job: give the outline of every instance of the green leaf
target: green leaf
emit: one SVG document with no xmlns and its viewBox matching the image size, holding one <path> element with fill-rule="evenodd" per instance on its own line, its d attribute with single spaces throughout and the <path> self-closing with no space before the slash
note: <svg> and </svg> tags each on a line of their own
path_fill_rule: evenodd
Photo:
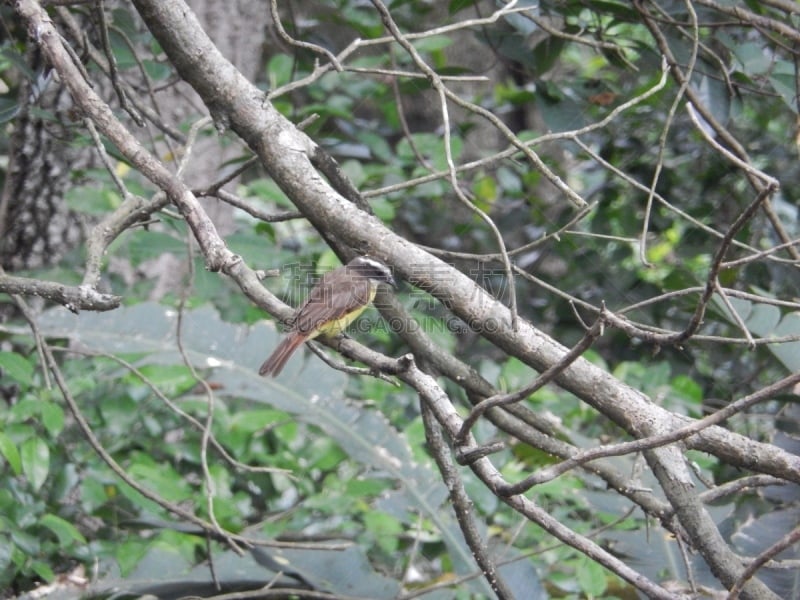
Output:
<svg viewBox="0 0 800 600">
<path fill-rule="evenodd" d="M 345 482 L 346 493 L 351 497 L 366 498 L 372 496 L 376 496 L 385 490 L 391 485 L 388 481 L 371 479 L 350 479 Z"/>
<path fill-rule="evenodd" d="M 346 160 L 340 165 L 343 172 L 350 180 L 354 185 L 357 188 L 361 187 L 366 179 L 366 174 L 363 165 L 360 161 L 352 160 Z"/>
<path fill-rule="evenodd" d="M 778 308 L 770 305 L 756 303 L 736 298 L 728 298 L 730 304 L 751 332 L 763 337 L 788 337 L 800 335 L 800 312 L 791 312 L 782 317 Z M 769 349 L 791 373 L 800 370 L 800 342 L 768 344 Z M 730 323 L 737 324 L 727 307 L 718 296 L 714 294 L 712 301 Z"/>
<path fill-rule="evenodd" d="M 0 572 L 7 572 L 12 562 L 12 557 L 14 550 L 14 545 L 10 542 L 9 537 L 6 533 L 0 531 Z M 1 582 L 6 580 L 0 579 Z"/>
<path fill-rule="evenodd" d="M 374 157 L 386 163 L 391 163 L 394 158 L 393 153 L 385 137 L 382 136 L 372 131 L 365 130 L 357 132 L 356 137 L 362 144 L 367 146 Z"/>
<path fill-rule="evenodd" d="M 153 490 L 160 496 L 168 501 L 177 502 L 185 501 L 191 497 L 192 491 L 189 486 L 177 472 L 169 465 L 155 464 L 150 457 L 142 454 L 136 454 L 136 461 L 128 469 L 129 474 L 146 487 Z"/>
<path fill-rule="evenodd" d="M 57 536 L 62 547 L 68 546 L 73 542 L 86 543 L 86 540 L 73 524 L 54 514 L 46 514 L 39 521 L 42 526 L 50 530 Z"/>
<path fill-rule="evenodd" d="M 383 32 L 383 25 L 377 12 L 373 10 L 366 10 L 366 8 L 348 2 L 340 13 L 342 18 L 348 25 L 356 30 L 360 36 L 367 39 L 377 37 Z"/>
<path fill-rule="evenodd" d="M 393 202 L 387 198 L 383 197 L 370 200 L 370 204 L 376 216 L 385 223 L 390 223 L 395 218 L 396 212 L 395 206 Z"/>
<path fill-rule="evenodd" d="M 20 454 L 16 446 L 6 434 L 0 432 L 0 454 L 2 454 L 11 467 L 15 474 L 18 475 L 22 472 L 22 466 Z"/>
<path fill-rule="evenodd" d="M 347 119 L 352 116 L 352 104 L 350 99 L 342 96 L 337 96 L 329 98 L 329 102 L 323 103 L 313 103 L 304 105 L 298 112 L 298 117 L 302 118 L 314 114 L 324 117 L 329 117 Z"/>
<path fill-rule="evenodd" d="M 494 178 L 489 176 L 482 176 L 473 183 L 473 191 L 476 197 L 475 202 L 477 206 L 486 212 L 490 211 L 494 202 L 497 198 L 497 187 Z"/>
<path fill-rule="evenodd" d="M 12 422 L 19 423 L 31 419 L 35 419 L 39 414 L 39 407 L 40 399 L 33 394 L 25 394 L 17 403 L 12 406 L 8 413 L 12 420 Z"/>
<path fill-rule="evenodd" d="M 130 45 L 122 34 L 114 29 L 109 29 L 109 40 L 111 44 L 111 48 L 116 60 L 118 68 L 122 70 L 137 66 L 137 60 Z"/>
<path fill-rule="evenodd" d="M 24 473 L 34 491 L 38 491 L 41 487 L 48 476 L 50 463 L 50 455 L 48 446 L 41 438 L 35 437 L 23 442 L 20 452 L 22 467 Z"/>
<path fill-rule="evenodd" d="M 119 566 L 122 577 L 127 577 L 139 563 L 148 551 L 149 543 L 141 539 L 132 537 L 117 544 L 114 554 L 115 560 Z"/>
<path fill-rule="evenodd" d="M 142 63 L 146 72 L 151 79 L 157 82 L 166 80 L 171 76 L 173 72 L 169 63 L 160 61 L 147 60 L 143 60 Z"/>
<path fill-rule="evenodd" d="M 41 550 L 42 542 L 38 536 L 32 534 L 22 530 L 18 527 L 10 529 L 13 544 L 24 554 L 30 556 L 38 555 Z M 21 561 L 16 555 L 14 559 L 21 567 L 28 556 L 22 557 Z"/>
<path fill-rule="evenodd" d="M 52 402 L 45 401 L 40 403 L 39 407 L 42 423 L 47 430 L 48 434 L 54 438 L 63 430 L 65 418 L 63 410 L 59 405 Z"/>
<path fill-rule="evenodd" d="M 448 11 L 450 15 L 452 15 L 460 11 L 473 5 L 475 0 L 450 0 L 448 7 Z"/>
<path fill-rule="evenodd" d="M 577 580 L 582 590 L 588 598 L 602 596 L 606 590 L 608 584 L 605 570 L 600 564 L 587 557 L 583 556 L 578 562 L 576 571 Z"/>
<path fill-rule="evenodd" d="M 559 58 L 563 50 L 566 45 L 566 41 L 562 38 L 553 36 L 549 36 L 533 48 L 532 61 L 532 65 L 537 76 L 541 76 L 551 69 Z"/>
<path fill-rule="evenodd" d="M 748 330 L 762 336 L 768 336 L 775 330 L 781 318 L 781 312 L 776 306 L 764 304 L 753 304 L 752 308 L 747 317 L 745 324 Z"/>
<path fill-rule="evenodd" d="M 171 253 L 183 258 L 186 253 L 186 247 L 184 243 L 173 235 L 160 232 L 144 230 L 145 231 L 139 231 L 128 240 L 128 246 L 127 253 L 129 258 L 137 265 L 147 260 L 157 258 L 167 253 Z"/>
<path fill-rule="evenodd" d="M 672 379 L 671 385 L 672 389 L 683 399 L 699 407 L 700 404 L 703 398 L 702 387 L 695 381 L 689 377 L 684 375 L 679 375 Z"/>
<path fill-rule="evenodd" d="M 800 371 L 800 342 L 790 342 L 781 344 L 770 344 L 769 348 L 773 353 L 785 366 L 791 372 L 795 372 Z M 793 312 L 786 315 L 774 330 L 773 335 L 778 336 L 795 336 L 800 335 L 800 312 Z"/>
<path fill-rule="evenodd" d="M 618 2 L 606 0 L 590 0 L 589 4 L 597 13 L 607 15 L 612 15 L 620 19 L 627 21 L 636 21 L 639 17 L 635 10 L 630 5 L 630 3 Z"/>
<path fill-rule="evenodd" d="M 702 76 L 697 87 L 697 93 L 702 100 L 704 105 L 709 109 L 717 121 L 724 124 L 728 122 L 730 118 L 731 106 L 731 98 L 727 87 L 724 81 L 719 80 L 719 78 Z"/>
<path fill-rule="evenodd" d="M 87 512 L 94 511 L 116 496 L 117 488 L 95 478 L 90 477 L 81 482 L 81 504 Z"/>
<path fill-rule="evenodd" d="M 414 41 L 414 45 L 419 52 L 434 52 L 442 50 L 448 47 L 452 44 L 452 39 L 447 36 L 441 35 L 421 38 Z"/>
<path fill-rule="evenodd" d="M 390 515 L 380 511 L 372 511 L 364 515 L 365 524 L 370 533 L 374 535 L 381 549 L 388 554 L 395 554 L 398 549 L 400 535 L 403 533 L 403 526 L 397 519 Z"/>
<path fill-rule="evenodd" d="M 267 68 L 269 89 L 275 89 L 289 82 L 293 74 L 294 60 L 289 56 L 285 54 L 277 54 L 270 59 Z"/>
<path fill-rule="evenodd" d="M 773 60 L 765 51 L 760 43 L 752 42 L 743 42 L 736 40 L 730 44 L 729 48 L 741 64 L 744 72 L 749 76 L 765 74 L 772 68 Z"/>
<path fill-rule="evenodd" d="M 328 471 L 334 469 L 345 457 L 339 448 L 330 438 L 321 437 L 314 440 L 306 446 L 306 450 L 309 457 L 309 469 L 318 469 L 322 471 Z"/>
<path fill-rule="evenodd" d="M 269 179 L 256 179 L 247 183 L 247 193 L 267 202 L 276 204 L 278 206 L 291 209 L 295 207 L 273 180 Z"/>
<path fill-rule="evenodd" d="M 48 582 L 52 582 L 55 578 L 55 574 L 52 569 L 49 565 L 42 561 L 37 560 L 32 563 L 30 567 L 32 571 L 36 573 L 39 577 Z"/>
<path fill-rule="evenodd" d="M 111 189 L 104 187 L 99 187 L 95 184 L 70 187 L 65 194 L 65 199 L 68 207 L 73 211 L 89 215 L 100 216 L 104 216 L 120 205 L 121 199 L 119 195 Z"/>
<path fill-rule="evenodd" d="M 533 101 L 536 97 L 535 92 L 527 89 L 520 88 L 516 86 L 503 84 L 501 83 L 494 86 L 494 94 L 496 99 L 499 103 L 508 102 L 515 105 L 522 106 Z"/>
<path fill-rule="evenodd" d="M 4 376 L 16 381 L 26 386 L 30 386 L 32 383 L 33 365 L 24 358 L 18 353 L 5 351 L 0 353 L 0 370 L 2 370 Z"/>
<path fill-rule="evenodd" d="M 184 365 L 145 365 L 139 370 L 143 375 L 166 395 L 170 397 L 178 395 L 187 391 L 194 387 L 197 383 L 197 381 L 189 368 Z"/>
<path fill-rule="evenodd" d="M 434 168 L 438 170 L 445 170 L 447 166 L 445 146 L 444 140 L 442 136 L 426 133 L 419 133 L 411 136 L 413 142 L 420 153 L 433 163 Z M 399 157 L 409 163 L 416 164 L 417 159 L 409 142 L 405 137 L 397 144 L 397 152 Z M 461 154 L 463 147 L 463 140 L 458 136 L 452 136 L 450 140 L 450 146 L 453 160 L 457 161 Z"/>
<path fill-rule="evenodd" d="M 20 110 L 20 104 L 13 100 L 2 98 L 4 99 L 0 99 L 0 124 L 10 121 L 16 117 Z"/>
<path fill-rule="evenodd" d="M 284 412 L 265 408 L 238 412 L 234 414 L 228 424 L 229 429 L 248 434 L 253 434 L 261 431 L 284 419 L 286 416 Z"/>
<path fill-rule="evenodd" d="M 795 73 L 794 62 L 785 60 L 778 60 L 770 72 L 769 80 L 775 92 L 781 96 L 785 103 L 792 112 L 796 114 L 799 111 L 796 103 Z"/>
</svg>

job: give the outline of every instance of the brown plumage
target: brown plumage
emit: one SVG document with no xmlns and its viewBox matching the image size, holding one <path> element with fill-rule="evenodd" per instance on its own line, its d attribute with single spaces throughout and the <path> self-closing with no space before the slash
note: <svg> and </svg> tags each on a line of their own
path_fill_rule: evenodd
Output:
<svg viewBox="0 0 800 600">
<path fill-rule="evenodd" d="M 271 355 L 260 367 L 259 374 L 277 376 L 281 371 L 292 354 L 304 343 L 322 334 L 333 335 L 340 333 L 367 307 L 374 297 L 379 283 L 383 282 L 395 285 L 391 272 L 387 266 L 374 259 L 366 257 L 357 257 L 347 264 L 325 274 L 296 311 L 290 330 Z"/>
</svg>

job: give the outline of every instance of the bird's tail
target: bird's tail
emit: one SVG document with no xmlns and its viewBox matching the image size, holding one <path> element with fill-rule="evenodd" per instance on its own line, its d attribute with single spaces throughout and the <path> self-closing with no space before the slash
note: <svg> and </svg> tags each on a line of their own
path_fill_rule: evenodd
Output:
<svg viewBox="0 0 800 600">
<path fill-rule="evenodd" d="M 306 340 L 305 336 L 297 332 L 291 332 L 282 340 L 274 351 L 260 367 L 259 372 L 260 376 L 277 376 L 281 371 L 290 357 L 298 347 L 300 347 Z"/>
</svg>

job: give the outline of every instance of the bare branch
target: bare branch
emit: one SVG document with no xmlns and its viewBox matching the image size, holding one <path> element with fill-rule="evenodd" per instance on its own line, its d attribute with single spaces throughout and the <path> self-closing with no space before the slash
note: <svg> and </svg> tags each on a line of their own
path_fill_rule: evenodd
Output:
<svg viewBox="0 0 800 600">
<path fill-rule="evenodd" d="M 62 305 L 73 312 L 82 310 L 103 311 L 112 310 L 120 306 L 122 297 L 99 292 L 91 285 L 69 286 L 58 283 L 0 273 L 0 292 L 25 296 L 36 296 Z"/>
</svg>

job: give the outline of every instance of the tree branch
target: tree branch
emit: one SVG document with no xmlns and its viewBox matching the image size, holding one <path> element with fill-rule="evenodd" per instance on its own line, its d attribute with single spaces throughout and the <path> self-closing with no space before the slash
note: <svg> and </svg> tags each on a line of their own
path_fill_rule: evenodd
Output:
<svg viewBox="0 0 800 600">
<path fill-rule="evenodd" d="M 399 274 L 413 284 L 430 293 L 496 346 L 541 371 L 557 363 L 567 350 L 524 320 L 515 328 L 510 310 L 479 287 L 470 279 L 387 229 L 380 221 L 360 210 L 335 191 L 315 170 L 310 160 L 317 146 L 265 101 L 262 94 L 224 60 L 202 31 L 190 11 L 180 2 L 157 2 L 153 0 L 133 0 L 143 18 L 182 76 L 199 93 L 219 124 L 232 127 L 260 157 L 269 173 L 318 230 L 332 235 L 351 248 L 367 248 L 378 257 L 393 265 Z M 636 438 L 668 432 L 676 417 L 656 406 L 644 395 L 617 380 L 581 357 L 560 374 L 556 381 L 610 418 Z M 710 519 L 691 491 L 691 478 L 683 466 L 677 446 L 650 450 L 647 457 L 663 488 L 675 487 L 669 498 L 681 521 L 693 525 L 702 533 L 703 540 L 694 539 L 708 561 L 720 537 Z M 184 199 L 174 182 L 152 172 L 153 180 L 165 187 L 174 203 Z M 531 517 L 537 512 L 522 497 L 514 496 L 513 507 Z M 451 435 L 455 435 L 448 413 L 436 416 Z M 495 490 L 496 472 L 484 471 L 485 481 Z M 590 546 L 581 549 L 598 560 L 609 560 Z M 725 575 L 726 582 L 742 570 L 732 563 Z M 476 469 L 487 469 L 492 466 L 486 457 L 474 462 Z M 797 461 L 788 461 L 796 477 L 800 475 Z M 210 247 L 202 249 L 208 260 Z"/>
<path fill-rule="evenodd" d="M 92 285 L 68 286 L 55 282 L 46 281 L 0 273 L 0 292 L 25 296 L 36 296 L 62 305 L 75 313 L 81 310 L 102 311 L 112 310 L 118 307 L 123 299 L 119 296 L 98 292 Z"/>
</svg>

